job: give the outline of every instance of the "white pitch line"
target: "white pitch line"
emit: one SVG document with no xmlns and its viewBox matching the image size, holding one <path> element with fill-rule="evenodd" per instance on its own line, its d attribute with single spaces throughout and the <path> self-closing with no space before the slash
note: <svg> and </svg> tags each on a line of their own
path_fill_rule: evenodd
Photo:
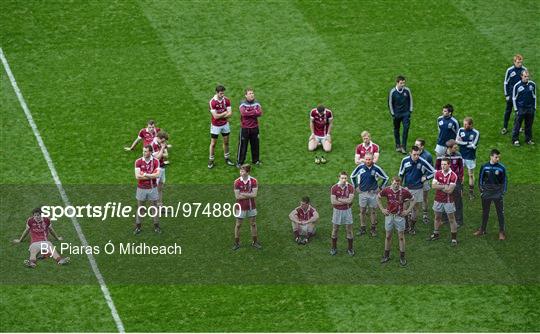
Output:
<svg viewBox="0 0 540 334">
<path fill-rule="evenodd" d="M 44 143 L 30 111 L 20 90 L 7 60 L 1 47 L 0 48 L 0 57 L 6 72 L 10 80 L 12 86 L 17 96 L 19 102 L 31 127 L 55 183 L 58 189 L 62 199 L 66 207 L 71 205 L 68 197 L 55 168 L 54 164 Z M 104 297 L 108 305 L 117 328 L 120 333 L 124 333 L 125 331 L 124 326 L 115 306 L 110 293 L 103 277 L 92 254 L 87 254 L 88 259 L 92 269 L 99 284 Z M 74 216 L 71 221 L 83 246 L 88 246 L 88 243 L 79 223 Z"/>
</svg>

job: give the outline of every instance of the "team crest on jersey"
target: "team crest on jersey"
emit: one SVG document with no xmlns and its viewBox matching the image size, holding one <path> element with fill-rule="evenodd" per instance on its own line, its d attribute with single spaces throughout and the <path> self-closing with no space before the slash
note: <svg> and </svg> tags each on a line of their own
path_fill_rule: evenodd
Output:
<svg viewBox="0 0 540 334">
<path fill-rule="evenodd" d="M 531 85 L 529 85 L 529 90 L 532 91 L 533 90 L 533 86 Z"/>
<path fill-rule="evenodd" d="M 416 168 L 419 169 L 421 169 L 422 166 L 419 164 L 417 164 Z"/>
<path fill-rule="evenodd" d="M 510 77 L 514 77 L 516 74 L 515 70 L 514 72 L 513 70 L 510 75 Z"/>
<path fill-rule="evenodd" d="M 449 129 L 453 128 L 453 124 L 451 123 L 449 123 L 448 126 Z"/>
<path fill-rule="evenodd" d="M 443 120 L 439 121 L 439 125 L 443 125 L 443 121 L 441 121 Z"/>
<path fill-rule="evenodd" d="M 522 86 L 518 88 L 518 92 L 522 92 L 524 89 L 524 87 Z"/>
<path fill-rule="evenodd" d="M 499 171 L 497 170 L 495 170 L 495 175 L 499 175 Z"/>
<path fill-rule="evenodd" d="M 411 163 L 410 162 L 406 162 L 404 166 L 404 168 L 407 168 L 411 166 Z"/>
<path fill-rule="evenodd" d="M 372 177 L 373 176 L 375 176 L 375 172 L 373 169 L 371 172 Z"/>
<path fill-rule="evenodd" d="M 464 132 L 460 132 L 460 137 L 465 137 L 465 133 Z"/>
<path fill-rule="evenodd" d="M 469 137 L 470 140 L 472 140 L 474 136 L 471 134 Z"/>
</svg>

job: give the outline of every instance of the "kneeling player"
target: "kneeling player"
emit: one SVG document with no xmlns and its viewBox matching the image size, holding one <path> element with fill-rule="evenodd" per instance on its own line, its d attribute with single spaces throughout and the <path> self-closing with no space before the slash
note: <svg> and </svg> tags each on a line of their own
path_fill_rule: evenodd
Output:
<svg viewBox="0 0 540 334">
<path fill-rule="evenodd" d="M 317 108 L 312 109 L 310 113 L 310 124 L 311 134 L 308 143 L 308 148 L 310 152 L 316 150 L 318 146 L 322 145 L 324 152 L 330 152 L 332 148 L 331 129 L 332 129 L 333 117 L 332 111 L 326 108 L 322 104 L 317 106 Z"/>
<path fill-rule="evenodd" d="M 442 224 L 442 220 L 443 212 L 447 214 L 450 223 L 451 235 L 451 240 L 452 246 L 457 246 L 457 225 L 455 216 L 456 208 L 454 202 L 453 194 L 458 178 L 456 174 L 450 168 L 450 159 L 445 157 L 441 161 L 441 170 L 436 171 L 432 186 L 436 191 L 433 208 L 435 215 L 434 229 L 433 233 L 428 239 L 429 242 L 440 238 L 440 234 L 439 229 Z"/>
<path fill-rule="evenodd" d="M 348 248 L 347 251 L 350 256 L 354 256 L 355 252 L 353 249 L 353 222 L 351 206 L 354 199 L 354 186 L 348 183 L 348 172 L 342 171 L 339 176 L 339 180 L 337 184 L 333 185 L 331 189 L 331 203 L 333 206 L 332 227 L 332 247 L 330 251 L 331 255 L 337 255 L 337 237 L 340 225 L 345 225 L 348 244 Z"/>
<path fill-rule="evenodd" d="M 295 241 L 299 244 L 305 244 L 309 242 L 311 238 L 316 232 L 316 225 L 319 219 L 319 215 L 317 211 L 314 207 L 310 205 L 310 198 L 306 196 L 301 199 L 300 205 L 292 211 L 289 215 L 289 219 L 291 220 Z"/>
<path fill-rule="evenodd" d="M 240 247 L 240 229 L 244 219 L 248 217 L 251 226 L 252 246 L 257 249 L 262 249 L 261 245 L 258 241 L 258 235 L 256 223 L 256 217 L 257 213 L 255 199 L 257 195 L 258 183 L 256 179 L 250 176 L 251 165 L 245 164 L 240 167 L 240 177 L 234 181 L 234 191 L 237 202 L 240 206 L 240 211 L 235 213 L 236 220 L 235 231 L 235 242 L 232 249 L 237 251 Z"/>
<path fill-rule="evenodd" d="M 52 226 L 49 218 L 40 216 L 42 213 L 41 208 L 37 208 L 32 211 L 32 216 L 27 219 L 26 225 L 27 225 L 20 238 L 13 240 L 13 243 L 18 244 L 25 238 L 28 233 L 30 233 L 31 238 L 29 250 L 30 254 L 29 259 L 25 260 L 24 263 L 28 268 L 35 268 L 38 254 L 42 257 L 52 256 L 56 260 L 59 265 L 63 265 L 69 263 L 70 259 L 69 257 L 62 258 L 55 249 L 50 241 L 48 241 L 48 235 L 49 233 L 60 241 L 64 239 L 56 234 Z"/>
<path fill-rule="evenodd" d="M 380 263 L 387 263 L 390 259 L 390 251 L 392 239 L 392 232 L 394 225 L 398 232 L 400 255 L 400 265 L 404 266 L 408 263 L 405 258 L 405 239 L 404 235 L 405 227 L 405 217 L 410 214 L 415 204 L 412 194 L 405 188 L 401 187 L 401 179 L 397 176 L 392 179 L 392 186 L 384 188 L 378 195 L 377 200 L 378 206 L 385 216 L 385 227 L 386 233 L 384 253 Z M 387 197 L 387 208 L 384 208 L 381 201 L 382 197 Z M 407 201 L 409 203 L 408 208 L 404 211 L 404 205 Z"/>
</svg>

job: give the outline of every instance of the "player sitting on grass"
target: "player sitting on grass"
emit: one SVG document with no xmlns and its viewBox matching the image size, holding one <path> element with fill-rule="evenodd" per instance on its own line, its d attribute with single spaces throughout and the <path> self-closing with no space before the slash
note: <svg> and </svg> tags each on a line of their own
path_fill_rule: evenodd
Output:
<svg viewBox="0 0 540 334">
<path fill-rule="evenodd" d="M 320 146 L 322 146 L 324 152 L 330 152 L 332 148 L 332 142 L 331 133 L 333 121 L 333 112 L 320 103 L 316 108 L 312 109 L 310 113 L 310 126 L 311 134 L 308 141 L 308 147 L 309 151 L 315 151 Z M 322 155 L 321 158 L 316 157 L 315 163 L 326 163 L 326 160 Z"/>
<path fill-rule="evenodd" d="M 291 220 L 295 242 L 299 244 L 305 244 L 309 242 L 311 238 L 316 232 L 316 225 L 319 219 L 319 215 L 317 211 L 314 207 L 310 205 L 310 198 L 306 196 L 301 199 L 300 205 L 293 210 L 289 215 L 289 219 Z"/>
<path fill-rule="evenodd" d="M 40 216 L 42 213 L 41 208 L 37 208 L 32 211 L 32 216 L 27 219 L 26 223 L 26 227 L 19 239 L 14 239 L 12 243 L 19 244 L 30 232 L 30 248 L 29 246 L 30 255 L 29 259 L 25 260 L 24 263 L 28 268 L 35 268 L 38 254 L 42 257 L 52 256 L 60 266 L 69 263 L 70 259 L 69 257 L 61 257 L 48 239 L 49 233 L 60 241 L 64 239 L 57 235 L 51 224 L 50 218 Z"/>
<path fill-rule="evenodd" d="M 390 253 L 392 238 L 392 233 L 394 225 L 398 232 L 400 255 L 400 265 L 404 266 L 408 263 L 405 258 L 405 239 L 404 235 L 405 227 L 405 218 L 410 214 L 414 207 L 415 202 L 411 193 L 405 188 L 401 187 L 401 179 L 397 176 L 393 177 L 391 186 L 385 188 L 378 194 L 377 199 L 378 206 L 385 216 L 385 227 L 386 233 L 384 253 L 380 263 L 387 263 L 390 259 Z M 387 207 L 385 208 L 382 203 L 382 197 L 387 197 Z M 408 208 L 404 209 L 405 203 L 409 203 Z"/>
</svg>

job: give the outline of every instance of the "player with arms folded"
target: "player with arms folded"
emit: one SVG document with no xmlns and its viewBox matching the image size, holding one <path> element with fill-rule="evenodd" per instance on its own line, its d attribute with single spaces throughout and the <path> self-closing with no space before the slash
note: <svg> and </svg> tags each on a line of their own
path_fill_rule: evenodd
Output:
<svg viewBox="0 0 540 334">
<path fill-rule="evenodd" d="M 30 245 L 29 249 L 30 255 L 29 259 L 24 261 L 25 266 L 32 268 L 36 268 L 36 261 L 38 257 L 39 253 L 41 257 L 52 256 L 55 261 L 60 265 L 64 265 L 70 262 L 70 257 L 61 257 L 48 239 L 49 233 L 61 242 L 63 238 L 59 236 L 52 227 L 50 219 L 46 217 L 42 217 L 42 213 L 41 208 L 37 208 L 32 211 L 32 216 L 27 219 L 26 223 L 26 227 L 19 239 L 14 239 L 13 243 L 18 244 L 23 241 L 28 234 L 30 234 Z"/>
<path fill-rule="evenodd" d="M 210 134 L 211 138 L 209 150 L 209 155 L 208 168 L 210 169 L 214 167 L 215 153 L 215 149 L 219 135 L 220 133 L 223 138 L 223 144 L 224 158 L 227 165 L 234 166 L 234 164 L 230 159 L 229 147 L 230 129 L 229 119 L 232 117 L 232 109 L 230 100 L 224 95 L 226 90 L 224 86 L 218 85 L 215 90 L 216 94 L 209 102 L 209 107 L 211 115 L 211 121 Z"/>
<path fill-rule="evenodd" d="M 395 227 L 398 231 L 400 255 L 400 265 L 404 267 L 407 263 L 405 256 L 405 239 L 404 235 L 405 227 L 405 219 L 411 212 L 415 203 L 412 194 L 405 188 L 401 187 L 401 179 L 397 176 L 392 178 L 391 186 L 385 188 L 378 194 L 377 199 L 378 206 L 385 216 L 385 227 L 386 233 L 384 253 L 380 263 L 387 263 L 390 259 L 390 252 L 392 240 L 393 228 Z M 382 198 L 387 197 L 387 207 L 383 207 Z M 409 204 L 407 209 L 404 209 L 405 203 Z"/>
<path fill-rule="evenodd" d="M 294 209 L 289 215 L 289 218 L 292 224 L 293 231 L 294 237 L 295 242 L 299 244 L 305 244 L 309 242 L 311 238 L 316 232 L 316 225 L 319 219 L 319 215 L 317 211 L 310 203 L 310 198 L 306 196 L 302 198 L 299 206 Z"/>
<path fill-rule="evenodd" d="M 442 214 L 446 213 L 450 222 L 451 236 L 451 242 L 452 246 L 457 246 L 457 225 L 454 213 L 456 210 L 453 195 L 456 185 L 458 177 L 450 168 L 450 158 L 443 158 L 441 161 L 441 170 L 437 170 L 431 187 L 436 190 L 435 199 L 433 207 L 435 214 L 434 230 L 432 235 L 426 240 L 431 241 L 438 240 L 440 237 L 439 229 L 442 224 Z"/>
<path fill-rule="evenodd" d="M 332 228 L 332 245 L 330 253 L 333 256 L 337 254 L 337 238 L 340 225 L 345 225 L 348 244 L 347 252 L 350 256 L 354 256 L 355 252 L 353 248 L 353 220 L 351 207 L 354 199 L 354 187 L 348 181 L 348 172 L 342 171 L 339 176 L 339 180 L 337 184 L 333 185 L 331 189 L 331 204 L 333 205 Z"/>
<path fill-rule="evenodd" d="M 240 207 L 240 211 L 235 213 L 236 221 L 234 234 L 235 242 L 232 248 L 235 251 L 240 248 L 240 229 L 244 219 L 248 218 L 250 223 L 252 240 L 252 247 L 258 249 L 262 249 L 262 245 L 258 241 L 258 233 L 256 223 L 256 218 L 257 212 L 255 200 L 257 196 L 258 186 L 257 180 L 250 175 L 251 167 L 248 163 L 241 166 L 239 172 L 241 176 L 234 181 L 234 191 L 236 200 Z"/>
<path fill-rule="evenodd" d="M 135 161 L 135 177 L 137 181 L 137 192 L 136 190 L 137 208 L 134 234 L 136 235 L 140 234 L 142 228 L 141 215 L 146 206 L 146 202 L 149 201 L 151 206 L 156 207 L 159 196 L 157 188 L 157 179 L 160 174 L 160 161 L 152 156 L 152 145 L 146 145 L 143 150 L 143 156 Z M 154 223 L 154 231 L 157 233 L 161 233 L 161 229 L 159 223 L 159 218 L 157 214 L 153 219 Z"/>
<path fill-rule="evenodd" d="M 157 179 L 158 200 L 157 204 L 160 208 L 163 204 L 163 190 L 166 179 L 166 162 L 168 158 L 168 148 L 169 146 L 167 142 L 169 138 L 168 134 L 164 131 L 160 131 L 154 139 L 151 145 L 152 149 L 152 156 L 159 160 L 160 173 Z"/>
</svg>

